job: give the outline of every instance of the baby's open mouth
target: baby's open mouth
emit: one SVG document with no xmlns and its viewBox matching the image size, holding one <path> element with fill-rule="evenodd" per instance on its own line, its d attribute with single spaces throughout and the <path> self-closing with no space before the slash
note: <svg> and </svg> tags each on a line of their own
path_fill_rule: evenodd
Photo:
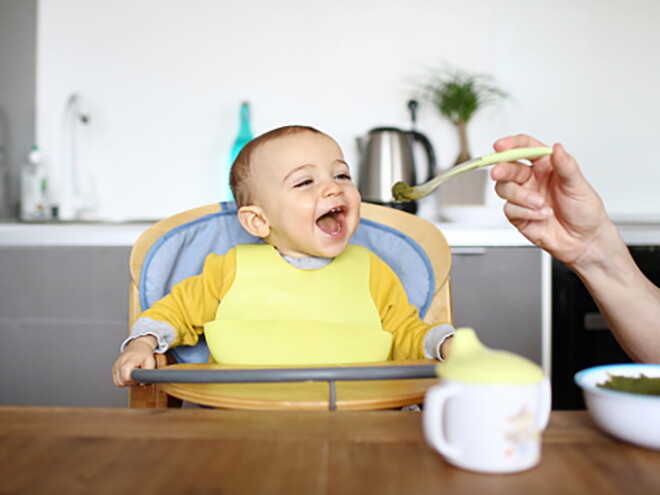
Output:
<svg viewBox="0 0 660 495">
<path fill-rule="evenodd" d="M 344 229 L 346 214 L 346 209 L 343 207 L 337 207 L 332 209 L 317 219 L 316 224 L 325 234 L 333 236 L 340 235 Z"/>
</svg>

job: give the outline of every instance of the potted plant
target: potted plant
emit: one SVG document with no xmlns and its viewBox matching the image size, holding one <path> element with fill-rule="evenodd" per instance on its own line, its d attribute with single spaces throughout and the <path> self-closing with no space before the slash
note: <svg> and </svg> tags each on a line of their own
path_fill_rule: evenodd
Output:
<svg viewBox="0 0 660 495">
<path fill-rule="evenodd" d="M 467 131 L 467 125 L 478 110 L 497 99 L 507 97 L 506 93 L 495 86 L 490 76 L 482 74 L 474 74 L 454 69 L 431 73 L 430 81 L 422 86 L 422 97 L 436 107 L 442 115 L 449 119 L 457 127 L 460 145 L 460 151 L 456 160 L 455 165 L 471 159 Z"/>
</svg>

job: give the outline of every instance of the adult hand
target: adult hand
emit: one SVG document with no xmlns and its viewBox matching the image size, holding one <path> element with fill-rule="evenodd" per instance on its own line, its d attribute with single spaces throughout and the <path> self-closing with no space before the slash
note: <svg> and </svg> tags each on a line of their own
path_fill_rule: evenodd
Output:
<svg viewBox="0 0 660 495">
<path fill-rule="evenodd" d="M 533 160 L 531 167 L 520 163 L 500 163 L 491 170 L 491 177 L 497 182 L 495 188 L 498 195 L 507 201 L 504 208 L 507 218 L 533 243 L 546 250 L 573 269 L 583 281 L 620 344 L 633 359 L 648 362 L 660 362 L 660 336 L 657 323 L 660 319 L 660 290 L 639 269 L 615 226 L 608 218 L 601 199 L 583 176 L 575 160 L 558 144 L 554 144 L 552 155 Z M 493 146 L 499 151 L 528 146 L 543 146 L 540 142 L 526 135 L 518 135 L 501 139 Z"/>
<path fill-rule="evenodd" d="M 562 145 L 554 144 L 552 155 L 532 160 L 532 167 L 516 161 L 497 164 L 491 171 L 491 177 L 496 181 L 495 190 L 498 195 L 507 201 L 504 207 L 504 213 L 511 223 L 534 244 L 546 250 L 560 260 L 570 265 L 576 263 L 587 254 L 601 234 L 609 235 L 612 227 L 600 198 L 583 176 L 575 159 L 565 151 Z M 517 135 L 500 139 L 494 145 L 496 152 L 514 148 L 544 146 L 541 142 L 527 135 Z"/>
</svg>

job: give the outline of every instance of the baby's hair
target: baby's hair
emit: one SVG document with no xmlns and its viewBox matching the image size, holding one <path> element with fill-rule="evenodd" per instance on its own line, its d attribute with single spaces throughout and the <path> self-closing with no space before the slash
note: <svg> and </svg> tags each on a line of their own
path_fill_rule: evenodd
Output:
<svg viewBox="0 0 660 495">
<path fill-rule="evenodd" d="M 252 174 L 252 168 L 251 159 L 254 152 L 258 147 L 270 141 L 283 137 L 305 132 L 324 134 L 320 131 L 312 127 L 299 125 L 291 125 L 274 129 L 263 134 L 255 138 L 249 142 L 242 148 L 231 167 L 230 176 L 230 187 L 238 207 L 246 206 L 253 203 L 251 178 Z"/>
</svg>

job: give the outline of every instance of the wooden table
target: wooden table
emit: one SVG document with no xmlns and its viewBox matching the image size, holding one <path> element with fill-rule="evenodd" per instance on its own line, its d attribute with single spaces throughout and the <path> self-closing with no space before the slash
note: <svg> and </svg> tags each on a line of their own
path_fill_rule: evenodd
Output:
<svg viewBox="0 0 660 495">
<path fill-rule="evenodd" d="M 544 436 L 541 465 L 527 472 L 504 475 L 488 475 L 468 472 L 450 466 L 426 444 L 422 436 L 420 413 L 399 411 L 361 412 L 276 412 L 191 409 L 173 410 L 0 407 L 0 494 L 80 493 L 109 494 L 262 494 L 520 494 L 643 494 L 660 492 L 660 452 L 647 450 L 613 440 L 596 429 L 586 412 L 554 412 Z"/>
</svg>

